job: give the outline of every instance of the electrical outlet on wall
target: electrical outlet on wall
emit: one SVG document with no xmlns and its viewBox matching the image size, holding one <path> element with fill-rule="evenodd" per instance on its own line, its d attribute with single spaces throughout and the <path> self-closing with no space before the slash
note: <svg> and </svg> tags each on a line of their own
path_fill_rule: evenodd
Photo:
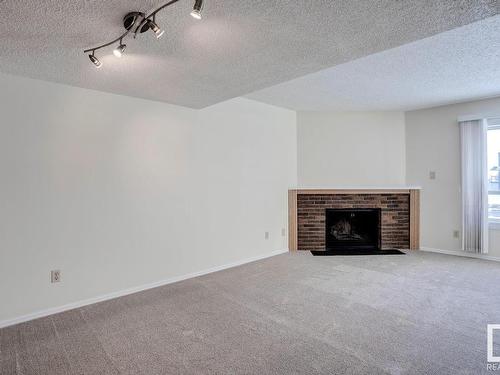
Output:
<svg viewBox="0 0 500 375">
<path fill-rule="evenodd" d="M 266 230 L 265 234 L 265 238 L 267 241 L 270 237 L 269 231 L 268 233 Z"/>
<path fill-rule="evenodd" d="M 429 174 L 429 179 L 434 180 L 436 179 L 436 172 L 434 171 L 430 171 Z"/>
<path fill-rule="evenodd" d="M 459 238 L 460 236 L 460 231 L 458 230 L 454 230 L 453 233 L 453 237 L 455 238 Z"/>
<path fill-rule="evenodd" d="M 52 270 L 51 273 L 51 283 L 57 283 L 61 281 L 61 271 L 59 270 Z"/>
</svg>

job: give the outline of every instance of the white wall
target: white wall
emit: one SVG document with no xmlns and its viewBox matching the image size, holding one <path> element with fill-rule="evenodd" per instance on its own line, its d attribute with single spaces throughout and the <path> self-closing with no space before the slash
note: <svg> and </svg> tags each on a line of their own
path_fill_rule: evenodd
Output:
<svg viewBox="0 0 500 375">
<path fill-rule="evenodd" d="M 0 140 L 0 322 L 29 313 L 193 272 L 286 248 L 286 238 L 281 235 L 281 229 L 287 226 L 287 188 L 296 184 L 296 116 L 294 112 L 244 99 L 235 99 L 200 111 L 154 102 L 0 74 L 0 107 L 1 111 Z M 49 284 L 49 273 L 53 268 L 62 270 L 62 283 Z M 264 240 L 264 231 L 270 231 L 270 240 Z"/>
<path fill-rule="evenodd" d="M 457 120 L 458 116 L 474 115 L 478 114 L 487 117 L 500 115 L 500 98 L 445 106 L 408 112 L 406 114 L 406 155 L 407 165 L 406 169 L 407 183 L 422 186 L 421 213 L 421 246 L 426 247 L 456 251 L 461 249 L 461 239 L 453 237 L 453 230 L 461 230 L 460 151 L 460 140 Z M 496 230 L 490 230 L 490 256 L 500 256 L 500 232 Z M 436 171 L 436 180 L 429 180 L 429 171 Z"/>
<path fill-rule="evenodd" d="M 405 134 L 404 113 L 400 112 L 298 112 L 297 116 L 298 142 L 298 182 L 301 187 L 372 186 L 404 185 L 405 181 Z"/>
</svg>

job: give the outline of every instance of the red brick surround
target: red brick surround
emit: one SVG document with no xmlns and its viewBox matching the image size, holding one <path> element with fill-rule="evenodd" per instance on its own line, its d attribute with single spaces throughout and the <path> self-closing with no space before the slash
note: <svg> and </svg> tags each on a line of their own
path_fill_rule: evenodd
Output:
<svg viewBox="0 0 500 375">
<path fill-rule="evenodd" d="M 325 250 L 325 208 L 381 208 L 381 238 L 382 248 L 393 248 L 410 249 L 410 194 L 389 193 L 373 194 L 352 194 L 297 194 L 297 249 L 302 250 Z"/>
</svg>

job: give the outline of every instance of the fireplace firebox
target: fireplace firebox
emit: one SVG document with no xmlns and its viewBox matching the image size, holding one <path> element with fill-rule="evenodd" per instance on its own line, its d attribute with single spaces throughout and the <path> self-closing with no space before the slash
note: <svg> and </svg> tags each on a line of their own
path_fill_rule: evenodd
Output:
<svg viewBox="0 0 500 375">
<path fill-rule="evenodd" d="M 331 251 L 340 250 L 344 251 L 349 250 L 380 250 L 381 246 L 381 208 L 353 208 L 351 209 L 326 209 L 325 224 L 325 242 L 327 251 Z"/>
</svg>

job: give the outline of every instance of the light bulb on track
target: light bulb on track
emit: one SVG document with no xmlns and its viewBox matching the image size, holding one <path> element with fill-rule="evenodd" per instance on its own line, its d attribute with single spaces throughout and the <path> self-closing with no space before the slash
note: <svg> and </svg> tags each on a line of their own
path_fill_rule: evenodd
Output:
<svg viewBox="0 0 500 375">
<path fill-rule="evenodd" d="M 121 58 L 124 53 L 125 49 L 126 49 L 126 45 L 120 42 L 120 45 L 116 48 L 113 51 L 114 56 Z"/>
<path fill-rule="evenodd" d="M 96 68 L 101 68 L 102 64 L 97 57 L 94 56 L 94 52 L 92 52 L 89 56 L 90 61 L 94 64 Z"/>
<path fill-rule="evenodd" d="M 159 29 L 156 33 L 155 31 L 156 38 L 159 39 L 162 37 L 165 31 L 161 29 Z"/>
<path fill-rule="evenodd" d="M 203 4 L 203 0 L 195 0 L 195 5 L 194 3 L 193 9 L 190 14 L 192 17 L 198 20 L 200 20 L 202 17 Z"/>
<path fill-rule="evenodd" d="M 163 36 L 164 32 L 154 20 L 148 19 L 144 25 L 142 27 L 140 31 L 143 32 L 148 31 L 146 30 L 151 29 L 154 33 L 157 39 L 159 39 Z"/>
</svg>

